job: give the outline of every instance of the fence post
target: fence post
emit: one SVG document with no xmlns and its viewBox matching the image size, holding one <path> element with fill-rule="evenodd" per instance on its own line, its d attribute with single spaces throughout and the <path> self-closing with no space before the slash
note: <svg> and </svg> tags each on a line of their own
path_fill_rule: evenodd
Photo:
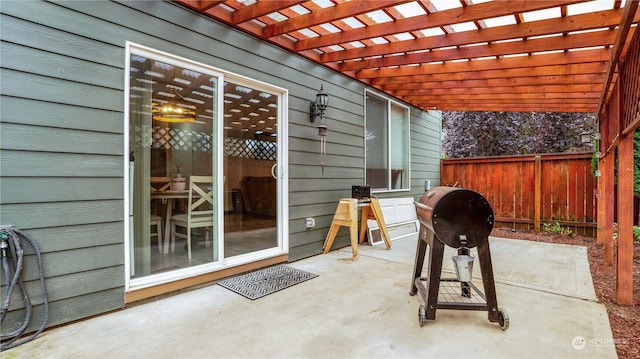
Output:
<svg viewBox="0 0 640 359">
<path fill-rule="evenodd" d="M 537 155 L 535 156 L 534 179 L 535 186 L 534 191 L 534 228 L 535 232 L 539 232 L 541 227 L 541 178 L 542 180 L 541 171 L 541 156 Z"/>
</svg>

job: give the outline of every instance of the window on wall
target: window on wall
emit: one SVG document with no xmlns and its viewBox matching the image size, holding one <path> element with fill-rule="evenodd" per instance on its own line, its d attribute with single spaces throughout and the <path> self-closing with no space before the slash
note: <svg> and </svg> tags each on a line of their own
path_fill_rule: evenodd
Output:
<svg viewBox="0 0 640 359">
<path fill-rule="evenodd" d="M 409 181 L 409 108 L 380 96 L 375 95 L 370 92 L 366 92 L 365 136 L 366 146 L 366 183 L 374 190 L 380 191 L 389 190 L 408 190 L 410 186 Z"/>
</svg>

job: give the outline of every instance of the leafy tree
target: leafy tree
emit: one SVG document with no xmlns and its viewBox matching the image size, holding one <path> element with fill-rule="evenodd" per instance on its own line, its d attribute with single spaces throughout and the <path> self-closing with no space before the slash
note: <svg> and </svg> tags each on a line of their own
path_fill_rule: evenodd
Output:
<svg viewBox="0 0 640 359">
<path fill-rule="evenodd" d="M 562 152 L 579 149 L 584 150 L 591 150 L 593 143 L 582 144 L 580 134 L 584 132 L 595 133 L 595 116 L 591 113 L 529 113 L 448 111 L 443 113 L 443 149 L 447 157 L 468 157 Z"/>
</svg>

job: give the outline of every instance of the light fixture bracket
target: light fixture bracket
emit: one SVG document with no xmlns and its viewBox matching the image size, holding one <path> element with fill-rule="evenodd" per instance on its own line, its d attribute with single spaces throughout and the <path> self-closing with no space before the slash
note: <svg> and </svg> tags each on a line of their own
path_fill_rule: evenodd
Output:
<svg viewBox="0 0 640 359">
<path fill-rule="evenodd" d="M 310 120 L 312 123 L 315 122 L 316 118 L 320 116 L 320 114 L 317 106 L 315 102 L 314 101 L 310 101 L 309 107 L 310 106 L 309 110 L 309 114 Z"/>
</svg>

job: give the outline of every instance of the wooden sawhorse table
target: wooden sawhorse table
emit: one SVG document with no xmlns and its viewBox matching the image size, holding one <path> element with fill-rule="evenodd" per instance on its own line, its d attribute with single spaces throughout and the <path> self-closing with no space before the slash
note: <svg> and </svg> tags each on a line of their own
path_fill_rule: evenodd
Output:
<svg viewBox="0 0 640 359">
<path fill-rule="evenodd" d="M 353 260 L 357 260 L 357 256 L 358 244 L 363 244 L 367 226 L 367 219 L 373 219 L 377 221 L 381 234 L 383 240 L 388 250 L 391 248 L 391 241 L 387 230 L 382 211 L 377 198 L 371 198 L 365 201 L 361 201 L 353 198 L 344 198 L 339 201 L 338 206 L 336 210 L 328 233 L 323 246 L 324 253 L 328 253 L 330 250 L 340 226 L 344 226 L 349 227 L 352 250 L 352 256 Z M 362 212 L 359 239 L 358 236 L 358 207 L 362 207 Z"/>
</svg>

